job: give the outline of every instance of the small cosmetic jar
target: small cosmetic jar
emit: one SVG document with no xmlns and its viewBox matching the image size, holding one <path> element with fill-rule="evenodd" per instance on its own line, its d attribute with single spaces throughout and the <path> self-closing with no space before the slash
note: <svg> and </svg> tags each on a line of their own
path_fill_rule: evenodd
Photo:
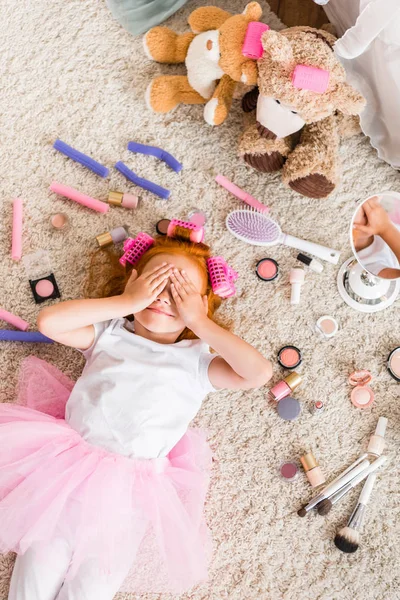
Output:
<svg viewBox="0 0 400 600">
<path fill-rule="evenodd" d="M 339 327 L 337 320 L 332 317 L 333 316 L 325 315 L 319 318 L 316 324 L 315 329 L 317 333 L 321 335 L 325 339 L 329 339 L 335 336 L 338 331 Z"/>
<path fill-rule="evenodd" d="M 68 229 L 69 225 L 69 218 L 67 214 L 63 213 L 57 213 L 50 216 L 50 223 L 53 229 L 58 231 L 62 231 Z"/>
<path fill-rule="evenodd" d="M 264 258 L 257 262 L 256 269 L 256 274 L 259 279 L 263 281 L 272 281 L 276 279 L 278 275 L 279 269 L 278 263 L 274 259 L 268 258 Z"/>
<path fill-rule="evenodd" d="M 189 221 L 199 226 L 200 227 L 204 227 L 204 226 L 207 221 L 207 215 L 203 211 L 195 209 L 191 209 L 191 210 L 188 216 Z"/>
<path fill-rule="evenodd" d="M 374 394 L 370 387 L 367 385 L 372 380 L 372 376 L 370 372 L 366 370 L 359 370 L 361 371 L 356 371 L 349 376 L 349 384 L 353 386 L 353 389 L 351 393 L 351 403 L 358 408 L 364 409 L 369 407 L 374 402 Z"/>
<path fill-rule="evenodd" d="M 314 456 L 312 452 L 308 452 L 300 457 L 300 460 L 310 484 L 313 488 L 317 487 L 321 485 L 325 482 L 325 477 Z"/>
<path fill-rule="evenodd" d="M 398 382 L 400 382 L 400 347 L 396 347 L 389 355 L 387 362 L 387 368 L 391 376 Z"/>
<path fill-rule="evenodd" d="M 297 479 L 299 472 L 298 467 L 295 462 L 291 461 L 284 461 L 279 467 L 279 473 L 282 479 L 287 482 L 291 482 Z"/>
<path fill-rule="evenodd" d="M 156 230 L 159 235 L 167 235 L 168 228 L 170 223 L 170 219 L 162 219 L 158 221 L 156 225 Z"/>
<path fill-rule="evenodd" d="M 290 345 L 281 348 L 278 354 L 278 363 L 284 368 L 290 370 L 297 368 L 301 364 L 302 360 L 301 351 L 297 347 Z"/>
<path fill-rule="evenodd" d="M 269 393 L 269 397 L 277 402 L 290 395 L 290 393 L 302 382 L 302 377 L 294 371 L 283 380 L 270 389 Z"/>
</svg>

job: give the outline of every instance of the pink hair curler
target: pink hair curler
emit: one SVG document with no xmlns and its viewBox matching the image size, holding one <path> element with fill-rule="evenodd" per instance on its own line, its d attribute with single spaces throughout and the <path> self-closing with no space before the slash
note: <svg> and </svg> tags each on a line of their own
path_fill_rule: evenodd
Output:
<svg viewBox="0 0 400 600">
<path fill-rule="evenodd" d="M 207 258 L 207 265 L 212 288 L 213 292 L 223 298 L 227 298 L 236 294 L 236 290 L 233 283 L 238 279 L 238 273 L 233 270 L 226 262 L 223 257 L 218 256 Z"/>
<path fill-rule="evenodd" d="M 192 222 L 189 222 L 178 219 L 172 219 L 169 224 L 167 231 L 167 236 L 174 237 L 176 227 L 181 227 L 187 229 L 191 231 L 190 236 L 190 241 L 194 243 L 201 243 L 204 239 L 204 228 Z"/>
<path fill-rule="evenodd" d="M 23 331 L 25 331 L 30 327 L 29 323 L 25 321 L 21 318 L 5 310 L 0 308 L 0 320 L 2 320 L 10 324 Z"/>
<path fill-rule="evenodd" d="M 11 254 L 14 261 L 20 261 L 22 254 L 22 239 L 23 217 L 23 203 L 21 199 L 17 198 L 13 200 L 13 217 L 12 240 L 12 250 Z"/>
<path fill-rule="evenodd" d="M 264 213 L 269 212 L 269 207 L 261 203 L 255 198 L 237 186 L 222 175 L 216 175 L 215 181 L 240 200 L 252 207 L 259 212 Z"/>
<path fill-rule="evenodd" d="M 261 37 L 264 32 L 271 28 L 267 25 L 261 22 L 253 21 L 255 22 L 250 22 L 247 28 L 243 45 L 242 50 L 242 55 L 255 60 L 259 59 L 263 53 L 263 48 L 261 42 Z"/>
<path fill-rule="evenodd" d="M 328 86 L 330 74 L 329 71 L 322 69 L 305 65 L 296 65 L 292 75 L 292 82 L 293 86 L 300 89 L 309 90 L 318 93 L 324 93 Z"/>
<path fill-rule="evenodd" d="M 138 262 L 145 252 L 147 252 L 154 242 L 154 238 L 143 232 L 139 232 L 135 239 L 129 238 L 125 240 L 123 248 L 124 252 L 123 256 L 118 260 L 124 267 L 127 261 L 134 266 Z"/>
</svg>

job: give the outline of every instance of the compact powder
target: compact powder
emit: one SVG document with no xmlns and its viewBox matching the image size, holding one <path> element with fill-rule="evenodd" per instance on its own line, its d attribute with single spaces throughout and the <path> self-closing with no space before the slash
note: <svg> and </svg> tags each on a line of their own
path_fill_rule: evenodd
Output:
<svg viewBox="0 0 400 600">
<path fill-rule="evenodd" d="M 358 408 L 365 408 L 369 407 L 372 403 L 374 399 L 374 394 L 371 389 L 367 386 L 356 386 L 352 391 L 351 396 L 351 400 L 354 406 Z"/>
<path fill-rule="evenodd" d="M 387 365 L 388 370 L 390 374 L 396 381 L 400 382 L 400 347 L 396 347 L 390 354 L 388 358 Z"/>
<path fill-rule="evenodd" d="M 277 410 L 280 417 L 285 420 L 290 421 L 297 419 L 301 411 L 300 403 L 296 399 L 289 396 L 286 397 L 279 401 L 277 406 Z"/>
<path fill-rule="evenodd" d="M 256 268 L 256 273 L 259 279 L 266 281 L 271 281 L 275 279 L 278 275 L 278 263 L 273 259 L 269 258 L 265 258 L 257 262 Z"/>
<path fill-rule="evenodd" d="M 296 464 L 292 462 L 283 462 L 279 469 L 279 472 L 282 478 L 287 481 L 292 481 L 297 478 L 298 472 L 298 468 Z"/>
<path fill-rule="evenodd" d="M 54 291 L 54 286 L 52 282 L 47 279 L 41 279 L 36 285 L 36 290 L 37 294 L 43 298 L 46 298 L 52 295 Z"/>
<path fill-rule="evenodd" d="M 293 369 L 300 365 L 302 361 L 301 352 L 297 347 L 289 345 L 290 346 L 285 346 L 279 351 L 278 356 L 278 361 L 281 366 L 289 370 Z"/>
<path fill-rule="evenodd" d="M 51 225 L 57 230 L 61 230 L 65 228 L 68 224 L 69 218 L 68 220 L 68 216 L 64 213 L 58 213 L 51 216 Z"/>
<path fill-rule="evenodd" d="M 190 221 L 191 222 L 200 227 L 204 227 L 205 224 L 207 220 L 205 213 L 201 211 L 193 210 L 194 211 L 190 212 L 189 217 L 188 217 Z"/>
<path fill-rule="evenodd" d="M 326 338 L 330 338 L 334 336 L 337 332 L 339 327 L 337 321 L 332 316 L 324 315 L 317 320 L 316 327 L 316 331 Z"/>
<path fill-rule="evenodd" d="M 169 219 L 162 219 L 156 223 L 156 230 L 158 234 L 163 235 L 167 235 L 167 232 L 170 221 Z"/>
</svg>

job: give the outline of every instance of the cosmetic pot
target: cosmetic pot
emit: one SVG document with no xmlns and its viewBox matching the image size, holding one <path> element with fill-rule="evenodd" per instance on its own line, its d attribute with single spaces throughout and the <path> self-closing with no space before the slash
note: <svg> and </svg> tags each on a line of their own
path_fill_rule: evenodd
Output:
<svg viewBox="0 0 400 600">
<path fill-rule="evenodd" d="M 325 481 L 325 477 L 320 468 L 312 452 L 308 452 L 301 456 L 300 460 L 310 484 L 313 488 L 322 485 Z"/>
<path fill-rule="evenodd" d="M 371 436 L 367 449 L 368 454 L 378 457 L 382 454 L 385 447 L 385 440 L 384 438 L 386 430 L 388 420 L 384 417 L 380 417 L 378 421 L 374 435 Z"/>
<path fill-rule="evenodd" d="M 281 381 L 272 388 L 271 388 L 269 392 L 269 396 L 272 400 L 279 401 L 287 396 L 301 383 L 302 379 L 300 375 L 294 371 Z"/>
<path fill-rule="evenodd" d="M 53 229 L 58 231 L 65 230 L 69 227 L 69 219 L 67 214 L 63 213 L 58 213 L 51 215 L 50 222 Z"/>
<path fill-rule="evenodd" d="M 369 407 L 374 402 L 374 394 L 371 388 L 367 384 L 372 380 L 372 376 L 370 372 L 366 370 L 359 370 L 361 371 L 356 371 L 350 375 L 349 382 L 353 387 L 351 394 L 351 403 L 358 408 L 364 409 Z"/>
</svg>

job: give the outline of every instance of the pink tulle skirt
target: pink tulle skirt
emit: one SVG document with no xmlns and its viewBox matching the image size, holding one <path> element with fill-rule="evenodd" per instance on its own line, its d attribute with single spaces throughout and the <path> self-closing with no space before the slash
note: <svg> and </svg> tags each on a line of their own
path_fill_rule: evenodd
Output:
<svg viewBox="0 0 400 600">
<path fill-rule="evenodd" d="M 73 555 L 68 577 L 73 577 L 80 565 L 89 558 L 95 558 L 103 574 L 118 572 L 127 574 L 121 590 L 140 592 L 181 592 L 206 579 L 211 550 L 210 537 L 203 515 L 203 510 L 211 465 L 211 453 L 203 431 L 190 429 L 166 458 L 144 460 L 128 458 L 89 444 L 63 420 L 65 403 L 74 384 L 54 367 L 32 356 L 23 362 L 18 404 L 0 404 L 0 552 L 12 551 L 23 554 L 33 543 L 46 545 L 60 531 L 71 540 Z"/>
</svg>

